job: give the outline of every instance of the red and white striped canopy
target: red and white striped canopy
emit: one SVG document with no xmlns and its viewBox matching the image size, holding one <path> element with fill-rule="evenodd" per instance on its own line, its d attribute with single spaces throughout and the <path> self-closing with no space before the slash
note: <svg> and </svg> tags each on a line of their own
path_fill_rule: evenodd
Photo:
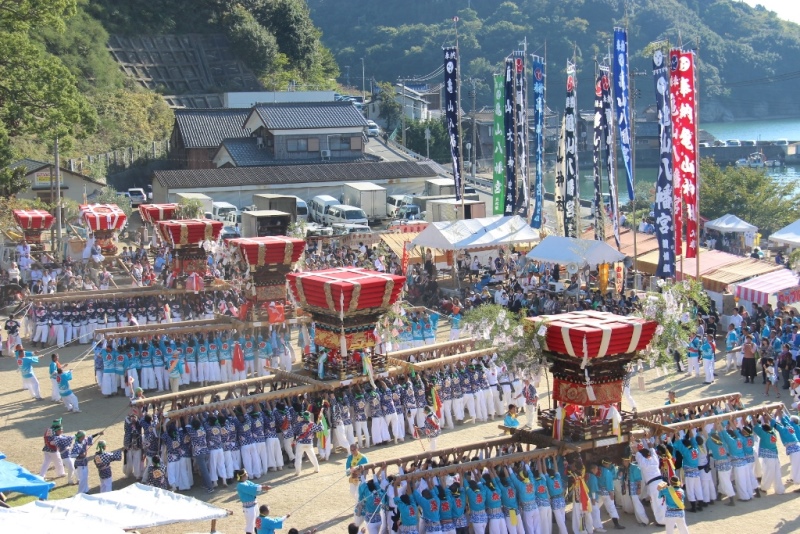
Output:
<svg viewBox="0 0 800 534">
<path fill-rule="evenodd" d="M 800 285 L 800 280 L 797 274 L 787 269 L 782 269 L 777 271 L 760 276 L 736 285 L 735 295 L 738 299 L 747 301 L 761 305 L 766 305 L 769 301 L 770 296 L 778 294 L 783 291 L 794 288 Z M 790 304 L 798 300 L 788 302 L 779 296 L 777 300 L 783 300 L 784 303 Z"/>
<path fill-rule="evenodd" d="M 91 231 L 106 230 L 119 230 L 126 224 L 127 218 L 126 214 L 115 204 L 92 204 L 88 205 L 80 205 L 79 208 L 81 218 Z"/>
<path fill-rule="evenodd" d="M 42 210 L 21 210 L 13 210 L 13 215 L 18 225 L 24 230 L 47 230 L 51 227 L 54 220 L 53 215 L 46 211 Z"/>
</svg>

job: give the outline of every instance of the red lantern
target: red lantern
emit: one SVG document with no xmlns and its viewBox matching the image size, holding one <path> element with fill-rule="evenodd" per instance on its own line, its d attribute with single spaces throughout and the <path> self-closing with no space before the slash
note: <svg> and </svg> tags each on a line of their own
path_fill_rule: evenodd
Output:
<svg viewBox="0 0 800 534">
<path fill-rule="evenodd" d="M 244 259 L 250 266 L 259 267 L 266 265 L 289 265 L 298 261 L 305 248 L 305 240 L 282 236 L 267 236 L 252 238 L 240 238 L 228 240 L 228 245 L 239 249 Z"/>
<path fill-rule="evenodd" d="M 223 227 L 222 221 L 217 221 L 202 219 L 188 219 L 182 220 L 157 221 L 157 228 L 163 239 L 174 246 L 189 245 L 198 245 L 204 241 L 214 241 L 218 238 Z"/>
</svg>

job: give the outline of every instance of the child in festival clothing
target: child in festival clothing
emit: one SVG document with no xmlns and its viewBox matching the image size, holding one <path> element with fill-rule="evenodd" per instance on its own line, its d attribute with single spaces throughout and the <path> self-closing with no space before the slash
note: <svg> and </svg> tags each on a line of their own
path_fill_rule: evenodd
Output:
<svg viewBox="0 0 800 534">
<path fill-rule="evenodd" d="M 777 386 L 778 378 L 773 358 L 767 358 L 765 362 L 761 364 L 766 379 L 765 384 L 766 384 L 764 396 L 769 396 L 770 389 L 774 389 L 778 398 L 780 398 L 780 393 Z"/>
</svg>

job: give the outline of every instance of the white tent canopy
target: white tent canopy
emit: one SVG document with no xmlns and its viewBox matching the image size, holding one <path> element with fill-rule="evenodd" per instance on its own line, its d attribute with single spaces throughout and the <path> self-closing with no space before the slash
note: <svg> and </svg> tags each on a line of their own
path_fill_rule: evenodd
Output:
<svg viewBox="0 0 800 534">
<path fill-rule="evenodd" d="M 625 255 L 602 241 L 580 239 L 556 236 L 547 236 L 525 256 L 530 260 L 549 263 L 557 263 L 562 265 L 575 264 L 579 267 L 595 267 L 599 264 L 606 263 L 612 263 L 624 260 Z"/>
<path fill-rule="evenodd" d="M 33 525 L 39 516 L 51 519 L 92 518 L 102 521 L 118 529 L 130 530 L 160 526 L 179 522 L 212 520 L 227 517 L 227 511 L 191 497 L 136 483 L 119 490 L 94 495 L 80 494 L 64 500 L 35 501 L 14 509 L 26 514 Z M 118 532 L 113 529 L 109 529 L 105 532 Z"/>
<path fill-rule="evenodd" d="M 770 235 L 769 240 L 778 243 L 786 245 L 793 248 L 800 247 L 800 219 Z"/>
<path fill-rule="evenodd" d="M 494 216 L 485 218 L 438 222 L 428 225 L 412 242 L 413 246 L 429 247 L 445 250 L 479 250 L 524 243 L 538 242 L 540 236 L 538 231 L 530 227 L 526 220 L 518 216 Z"/>
<path fill-rule="evenodd" d="M 704 227 L 707 229 L 718 231 L 722 233 L 738 233 L 757 232 L 759 228 L 746 222 L 734 215 L 730 214 L 725 215 L 712 221 L 705 223 Z"/>
<path fill-rule="evenodd" d="M 17 507 L 8 509 L 0 508 L 0 523 L 4 532 L 12 533 L 39 534 L 45 534 L 79 532 L 83 534 L 125 534 L 125 530 L 112 523 L 97 517 L 76 514 L 52 516 L 48 514 L 43 514 L 38 510 L 22 510 Z"/>
</svg>

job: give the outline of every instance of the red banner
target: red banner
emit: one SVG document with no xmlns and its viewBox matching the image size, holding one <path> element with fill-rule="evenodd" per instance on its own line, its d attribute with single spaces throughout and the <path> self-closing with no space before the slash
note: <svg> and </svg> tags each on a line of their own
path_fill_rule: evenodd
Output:
<svg viewBox="0 0 800 534">
<path fill-rule="evenodd" d="M 407 273 L 409 262 L 409 250 L 408 252 L 409 243 L 408 241 L 404 242 L 402 258 L 401 262 L 401 266 L 403 275 L 407 275 Z"/>
<path fill-rule="evenodd" d="M 670 92 L 672 100 L 673 130 L 673 184 L 676 195 L 680 192 L 686 211 L 686 258 L 695 258 L 697 254 L 698 240 L 697 173 L 698 169 L 697 150 L 697 142 L 695 74 L 695 58 L 693 52 L 685 52 L 674 48 L 670 53 Z M 676 249 L 681 251 L 680 228 L 680 211 L 676 209 Z"/>
</svg>

